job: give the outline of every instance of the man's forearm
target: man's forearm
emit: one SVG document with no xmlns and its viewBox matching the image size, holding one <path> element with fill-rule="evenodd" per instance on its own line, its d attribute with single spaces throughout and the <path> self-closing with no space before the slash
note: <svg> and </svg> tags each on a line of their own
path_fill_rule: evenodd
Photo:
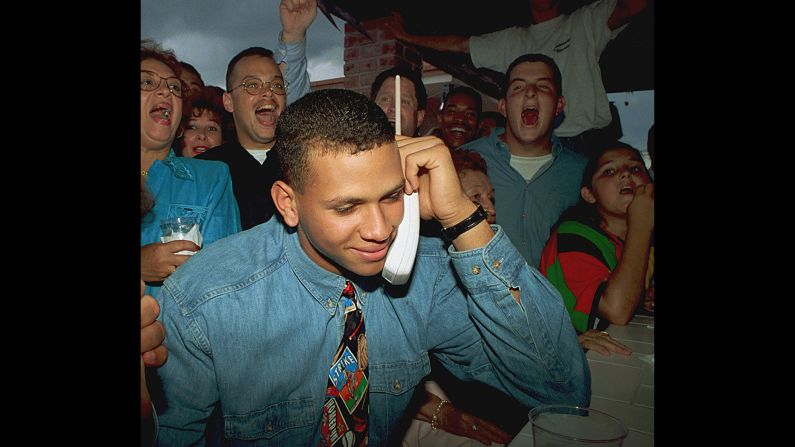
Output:
<svg viewBox="0 0 795 447">
<path fill-rule="evenodd" d="M 404 39 L 406 42 L 440 51 L 454 52 L 468 54 L 469 52 L 469 37 L 450 35 L 443 36 L 411 35 L 406 35 Z"/>
</svg>

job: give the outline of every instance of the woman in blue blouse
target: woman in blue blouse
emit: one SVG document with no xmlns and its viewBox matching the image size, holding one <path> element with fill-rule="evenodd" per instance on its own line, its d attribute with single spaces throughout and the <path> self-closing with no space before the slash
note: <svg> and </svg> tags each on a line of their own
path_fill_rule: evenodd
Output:
<svg viewBox="0 0 795 447">
<path fill-rule="evenodd" d="M 182 116 L 183 98 L 189 91 L 179 78 L 181 69 L 173 52 L 163 50 L 156 42 L 144 40 L 141 44 L 141 183 L 154 199 L 154 206 L 141 220 L 141 274 L 147 285 L 147 293 L 154 296 L 164 280 L 191 256 L 175 254 L 183 250 L 195 250 L 200 249 L 192 242 L 179 240 L 161 244 L 160 220 L 167 218 L 191 216 L 198 219 L 200 232 L 206 245 L 241 230 L 239 214 L 227 165 L 221 162 L 176 157 L 172 147 Z"/>
</svg>

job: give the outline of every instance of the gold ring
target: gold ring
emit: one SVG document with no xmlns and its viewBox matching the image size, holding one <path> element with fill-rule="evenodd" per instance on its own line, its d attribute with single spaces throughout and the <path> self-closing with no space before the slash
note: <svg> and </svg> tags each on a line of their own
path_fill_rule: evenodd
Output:
<svg viewBox="0 0 795 447">
<path fill-rule="evenodd" d="M 606 331 L 602 331 L 601 330 L 600 335 L 609 336 L 609 333 Z"/>
</svg>

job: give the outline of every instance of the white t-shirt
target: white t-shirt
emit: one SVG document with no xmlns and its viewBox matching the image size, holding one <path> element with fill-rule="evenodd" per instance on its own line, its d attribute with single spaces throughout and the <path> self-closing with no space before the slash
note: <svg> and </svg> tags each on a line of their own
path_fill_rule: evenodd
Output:
<svg viewBox="0 0 795 447">
<path fill-rule="evenodd" d="M 260 162 L 260 164 L 263 164 L 267 158 L 267 157 L 269 150 L 254 150 L 246 149 L 256 160 Z"/>
<path fill-rule="evenodd" d="M 615 7 L 617 0 L 600 0 L 576 9 L 571 15 L 560 15 L 554 19 L 526 27 L 513 27 L 480 36 L 471 36 L 469 42 L 470 55 L 474 65 L 504 73 L 514 59 L 527 53 L 541 53 L 553 58 L 562 73 L 562 91 L 566 101 L 564 110 L 565 118 L 561 125 L 553 132 L 560 137 L 571 137 L 593 128 L 601 128 L 609 125 L 611 118 L 607 94 L 602 81 L 599 59 L 606 45 L 624 29 L 626 24 L 612 32 L 606 24 Z"/>
<path fill-rule="evenodd" d="M 553 157 L 551 153 L 549 154 L 537 157 L 528 157 L 513 155 L 512 153 L 510 160 L 510 164 L 514 169 L 520 173 L 526 182 L 529 182 L 538 171 L 546 164 L 551 161 Z"/>
</svg>

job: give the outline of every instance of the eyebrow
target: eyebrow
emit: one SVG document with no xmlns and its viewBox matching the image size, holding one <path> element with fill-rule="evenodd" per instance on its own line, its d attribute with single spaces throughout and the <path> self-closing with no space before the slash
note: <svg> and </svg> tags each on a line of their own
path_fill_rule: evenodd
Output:
<svg viewBox="0 0 795 447">
<path fill-rule="evenodd" d="M 338 196 L 325 201 L 323 202 L 329 207 L 333 207 L 345 204 L 356 205 L 361 204 L 366 202 L 366 200 L 359 197 Z M 404 180 L 401 180 L 400 184 L 397 185 L 391 189 L 385 194 L 381 198 L 389 197 L 403 190 L 404 186 Z"/>
<path fill-rule="evenodd" d="M 509 83 L 509 85 L 514 83 L 515 82 L 519 81 L 524 82 L 528 82 L 532 81 L 526 78 L 518 77 L 512 79 Z M 534 78 L 535 82 L 544 81 L 553 82 L 553 78 L 545 76 L 538 78 Z"/>
<path fill-rule="evenodd" d="M 609 164 L 614 163 L 618 163 L 621 161 L 619 160 L 614 159 L 610 159 L 598 164 L 597 168 L 599 169 Z M 643 162 L 633 157 L 627 160 L 628 163 L 632 163 L 643 164 Z"/>
<path fill-rule="evenodd" d="M 260 77 L 255 75 L 247 75 L 242 78 L 241 82 L 247 79 L 254 79 L 260 80 L 264 79 Z M 271 80 L 272 81 L 278 79 L 284 79 L 282 75 L 280 73 L 279 75 L 275 75 Z"/>
</svg>

